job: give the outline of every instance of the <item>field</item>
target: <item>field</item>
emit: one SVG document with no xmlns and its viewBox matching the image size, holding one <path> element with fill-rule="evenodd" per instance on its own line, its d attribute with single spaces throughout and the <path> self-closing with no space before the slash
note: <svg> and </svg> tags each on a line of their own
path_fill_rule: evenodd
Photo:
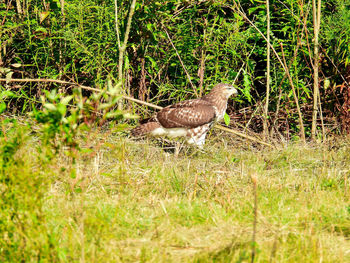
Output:
<svg viewBox="0 0 350 263">
<path fill-rule="evenodd" d="M 224 134 L 211 134 L 203 151 L 186 147 L 176 156 L 156 142 L 147 140 L 134 141 L 121 132 L 110 130 L 91 132 L 85 135 L 82 150 L 77 156 L 75 164 L 63 152 L 50 160 L 45 157 L 45 149 L 40 146 L 34 132 L 27 129 L 17 129 L 1 139 L 0 226 L 0 262 L 251 262 L 253 248 L 255 252 L 255 262 L 350 262 L 350 230 L 349 175 L 350 149 L 347 139 L 332 139 L 321 145 L 301 145 L 293 143 L 273 149 L 263 148 Z M 252 230 L 256 219 L 256 231 Z"/>
</svg>

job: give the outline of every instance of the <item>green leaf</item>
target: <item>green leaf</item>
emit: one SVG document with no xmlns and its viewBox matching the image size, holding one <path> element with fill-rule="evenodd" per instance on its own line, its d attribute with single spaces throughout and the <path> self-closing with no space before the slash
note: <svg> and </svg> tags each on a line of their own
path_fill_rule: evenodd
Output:
<svg viewBox="0 0 350 263">
<path fill-rule="evenodd" d="M 66 112 L 66 106 L 65 105 L 60 103 L 61 104 L 57 104 L 57 109 L 59 113 L 63 116 L 65 116 Z"/>
<path fill-rule="evenodd" d="M 224 115 L 224 121 L 227 126 L 229 126 L 230 122 L 230 118 L 228 114 L 226 112 Z"/>
<path fill-rule="evenodd" d="M 125 67 L 124 65 L 125 70 L 128 69 L 130 64 L 128 56 L 125 56 Z"/>
<path fill-rule="evenodd" d="M 50 92 L 45 90 L 44 91 L 45 93 L 47 98 L 51 101 L 55 101 L 57 98 L 57 92 L 55 89 Z"/>
<path fill-rule="evenodd" d="M 16 94 L 9 90 L 5 90 L 1 92 L 0 95 L 0 99 L 12 98 L 16 97 Z"/>
<path fill-rule="evenodd" d="M 123 116 L 125 119 L 136 119 L 141 118 L 139 116 L 134 114 L 128 113 L 124 113 Z"/>
<path fill-rule="evenodd" d="M 152 68 L 158 69 L 156 61 L 151 57 L 149 56 L 145 56 L 145 58 L 146 58 L 151 62 Z"/>
<path fill-rule="evenodd" d="M 123 117 L 123 116 L 122 112 L 118 111 L 114 111 L 116 112 L 108 112 L 105 116 L 106 119 L 122 119 Z"/>
<path fill-rule="evenodd" d="M 43 105 L 46 109 L 53 111 L 56 111 L 57 109 L 55 105 L 51 103 L 47 103 Z"/>
<path fill-rule="evenodd" d="M 67 105 L 69 102 L 73 97 L 71 94 L 70 96 L 64 97 L 62 98 L 60 103 L 64 105 Z"/>
<path fill-rule="evenodd" d="M 327 77 L 324 81 L 324 88 L 325 90 L 330 87 L 330 81 Z"/>
<path fill-rule="evenodd" d="M 6 105 L 3 101 L 1 104 L 0 102 L 0 114 L 4 112 L 6 109 Z"/>
</svg>

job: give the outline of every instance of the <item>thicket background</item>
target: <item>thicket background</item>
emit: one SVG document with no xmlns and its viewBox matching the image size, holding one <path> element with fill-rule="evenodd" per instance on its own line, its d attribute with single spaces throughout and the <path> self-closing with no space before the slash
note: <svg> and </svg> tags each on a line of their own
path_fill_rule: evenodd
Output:
<svg viewBox="0 0 350 263">
<path fill-rule="evenodd" d="M 176 101 L 195 97 L 204 93 L 218 82 L 232 83 L 241 68 L 241 73 L 236 83 L 241 91 L 239 97 L 229 111 L 233 119 L 255 131 L 261 131 L 263 115 L 262 104 L 266 95 L 266 57 L 267 43 L 259 33 L 238 11 L 239 7 L 266 37 L 267 23 L 266 5 L 264 1 L 180 1 L 176 0 L 156 1 L 137 1 L 125 54 L 123 74 L 124 84 L 121 92 L 163 106 Z M 10 72 L 12 78 L 46 78 L 64 80 L 98 88 L 102 88 L 109 79 L 118 83 L 118 60 L 119 52 L 118 41 L 123 42 L 131 1 L 117 1 L 118 11 L 115 21 L 115 1 L 37 1 L 28 0 L 24 1 L 5 1 L 0 4 L 1 42 L 0 64 L 3 77 Z M 320 75 L 319 82 L 323 115 L 328 131 L 349 130 L 349 88 L 346 84 L 349 77 L 350 50 L 349 45 L 350 1 L 346 0 L 323 1 L 320 37 Z M 297 93 L 308 135 L 311 120 L 313 71 L 313 47 L 314 41 L 312 1 L 296 0 L 271 0 L 270 5 L 271 29 L 271 42 L 280 57 L 285 57 Z M 269 127 L 278 130 L 287 136 L 298 131 L 297 115 L 290 84 L 276 56 L 271 54 L 271 92 L 269 106 Z M 29 105 L 40 107 L 35 101 L 42 88 L 50 89 L 57 88 L 57 84 L 27 83 L 19 85 L 1 82 L 2 91 L 11 88 L 16 94 L 16 98 L 2 98 L 11 112 L 23 112 L 29 109 Z M 192 86 L 175 51 L 177 51 L 191 78 Z"/>
</svg>

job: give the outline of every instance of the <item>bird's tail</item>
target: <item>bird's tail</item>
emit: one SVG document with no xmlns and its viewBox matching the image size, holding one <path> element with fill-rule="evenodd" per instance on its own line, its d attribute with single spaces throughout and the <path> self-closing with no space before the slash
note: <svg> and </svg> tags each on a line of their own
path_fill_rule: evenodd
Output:
<svg viewBox="0 0 350 263">
<path fill-rule="evenodd" d="M 132 136 L 138 137 L 139 136 L 143 136 L 148 134 L 157 128 L 161 127 L 159 123 L 157 122 L 148 122 L 144 124 L 142 124 L 131 130 L 131 131 Z"/>
</svg>

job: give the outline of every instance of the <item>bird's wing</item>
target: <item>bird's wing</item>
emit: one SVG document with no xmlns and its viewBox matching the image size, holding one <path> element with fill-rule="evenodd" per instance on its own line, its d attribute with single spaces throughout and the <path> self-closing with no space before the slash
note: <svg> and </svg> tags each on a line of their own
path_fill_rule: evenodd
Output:
<svg viewBox="0 0 350 263">
<path fill-rule="evenodd" d="M 197 99 L 198 100 L 191 100 L 178 103 L 167 107 L 162 110 L 157 114 L 157 118 L 161 125 L 165 128 L 192 128 L 200 126 L 208 123 L 214 120 L 216 116 L 214 107 L 207 103 Z"/>
</svg>

